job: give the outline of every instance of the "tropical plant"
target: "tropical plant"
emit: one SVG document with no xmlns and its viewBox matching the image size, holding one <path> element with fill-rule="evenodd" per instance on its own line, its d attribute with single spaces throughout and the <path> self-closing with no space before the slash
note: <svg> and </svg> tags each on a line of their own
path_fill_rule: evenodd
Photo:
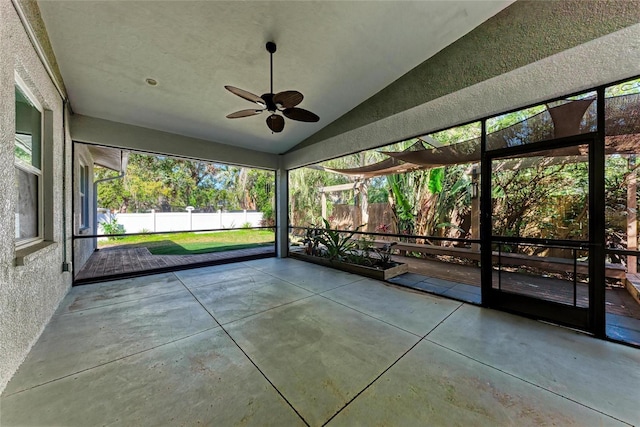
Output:
<svg viewBox="0 0 640 427">
<path fill-rule="evenodd" d="M 374 262 L 372 255 L 372 251 L 375 251 L 376 249 L 373 245 L 373 238 L 365 235 L 356 242 L 355 250 L 351 251 L 347 256 L 348 261 L 355 264 L 369 266 L 373 266 Z"/>
<path fill-rule="evenodd" d="M 383 265 L 387 265 L 391 263 L 392 248 L 398 243 L 396 242 L 390 242 L 385 244 L 380 248 L 374 248 L 374 250 Z"/>
<path fill-rule="evenodd" d="M 353 237 L 363 225 L 359 226 L 355 230 L 347 231 L 331 230 L 329 222 L 325 220 L 324 223 L 325 228 L 319 228 L 314 226 L 307 228 L 305 237 L 303 241 L 306 255 L 320 256 L 332 260 L 376 268 L 386 268 L 395 264 L 391 261 L 391 251 L 396 242 L 390 242 L 379 248 L 374 246 L 373 238 L 366 236 L 358 240 L 353 239 Z"/>
<path fill-rule="evenodd" d="M 346 260 L 349 254 L 356 250 L 357 250 L 357 243 L 352 238 L 364 225 L 357 226 L 355 230 L 345 232 L 331 229 L 329 223 L 326 219 L 322 219 L 325 227 L 316 237 L 320 244 L 324 245 L 324 249 L 326 252 L 326 257 L 332 260 Z"/>
<path fill-rule="evenodd" d="M 304 238 L 303 238 L 302 242 L 305 248 L 305 253 L 309 255 L 320 255 L 319 250 L 319 241 L 318 237 L 322 232 L 322 230 L 312 225 L 312 226 L 306 229 Z"/>
<path fill-rule="evenodd" d="M 414 234 L 414 230 L 416 214 L 416 190 L 422 187 L 421 185 L 424 175 L 423 171 L 391 175 L 387 177 L 390 189 L 392 206 L 391 207 L 393 211 L 398 231 L 402 234 Z"/>
<path fill-rule="evenodd" d="M 464 235 L 465 231 L 461 226 L 466 215 L 470 214 L 471 194 L 471 180 L 467 171 L 470 165 L 452 165 L 444 168 L 432 169 L 429 174 L 429 194 L 423 194 L 420 200 L 420 210 L 416 222 L 417 233 L 424 235 L 444 235 L 447 230 L 450 237 L 456 237 L 460 234 Z M 441 171 L 434 174 L 437 170 Z"/>
<path fill-rule="evenodd" d="M 125 228 L 122 224 L 118 224 L 117 219 L 114 215 L 109 215 L 108 220 L 100 223 L 104 233 L 108 235 L 121 234 L 127 233 L 126 232 Z M 108 240 L 117 240 L 123 237 L 120 236 L 113 236 L 108 238 Z"/>
</svg>

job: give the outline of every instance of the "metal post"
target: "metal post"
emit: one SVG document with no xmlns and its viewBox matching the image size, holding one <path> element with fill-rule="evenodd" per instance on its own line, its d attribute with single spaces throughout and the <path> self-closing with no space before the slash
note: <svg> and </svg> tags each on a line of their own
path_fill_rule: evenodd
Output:
<svg viewBox="0 0 640 427">
<path fill-rule="evenodd" d="M 276 253 L 278 258 L 283 258 L 288 256 L 289 242 L 289 229 L 288 206 L 289 201 L 288 184 L 288 171 L 282 167 L 280 167 L 276 172 L 276 221 L 277 225 L 276 232 Z"/>
<path fill-rule="evenodd" d="M 589 152 L 589 181 L 590 185 L 589 200 L 589 238 L 590 242 L 589 265 L 589 305 L 590 323 L 594 334 L 598 337 L 606 337 L 605 292 L 605 204 L 601 202 L 605 199 L 605 91 L 603 86 L 597 89 L 597 127 L 598 133 L 596 139 L 591 141 Z"/>
<path fill-rule="evenodd" d="M 637 250 L 638 246 L 637 227 L 637 177 L 635 169 L 636 161 L 635 155 L 630 155 L 628 161 L 629 174 L 627 181 L 627 250 Z M 627 256 L 627 272 L 631 274 L 637 274 L 637 256 Z"/>
<path fill-rule="evenodd" d="M 574 259 L 573 268 L 573 306 L 576 307 L 577 305 L 577 251 L 574 247 L 573 252 L 573 261 Z"/>
<path fill-rule="evenodd" d="M 326 194 L 323 190 L 321 193 L 321 215 L 323 219 L 327 219 L 327 207 Z"/>
<path fill-rule="evenodd" d="M 471 188 L 472 192 L 471 203 L 471 239 L 477 239 L 480 237 L 480 200 L 478 188 L 479 174 L 478 167 L 474 165 L 471 171 Z M 477 243 L 471 243 L 471 251 L 479 251 L 481 246 Z"/>
<path fill-rule="evenodd" d="M 492 293 L 492 222 L 491 177 L 491 162 L 487 153 L 486 140 L 486 119 L 482 119 L 481 124 L 481 177 L 480 182 L 481 186 L 480 201 L 480 229 L 481 251 L 481 294 L 483 306 L 490 306 L 492 303 L 491 297 Z"/>
<path fill-rule="evenodd" d="M 501 290 L 501 281 L 502 265 L 501 258 L 502 248 L 502 244 L 501 241 L 498 245 L 498 289 Z"/>
</svg>

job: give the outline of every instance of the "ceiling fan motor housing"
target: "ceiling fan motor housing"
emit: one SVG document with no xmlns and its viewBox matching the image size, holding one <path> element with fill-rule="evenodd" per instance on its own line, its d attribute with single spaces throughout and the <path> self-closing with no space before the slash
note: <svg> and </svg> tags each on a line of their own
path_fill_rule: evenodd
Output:
<svg viewBox="0 0 640 427">
<path fill-rule="evenodd" d="M 277 106 L 274 102 L 273 100 L 274 94 L 272 93 L 266 93 L 262 95 L 261 96 L 261 97 L 264 101 L 266 105 L 266 109 L 271 112 L 275 112 L 277 110 Z"/>
</svg>

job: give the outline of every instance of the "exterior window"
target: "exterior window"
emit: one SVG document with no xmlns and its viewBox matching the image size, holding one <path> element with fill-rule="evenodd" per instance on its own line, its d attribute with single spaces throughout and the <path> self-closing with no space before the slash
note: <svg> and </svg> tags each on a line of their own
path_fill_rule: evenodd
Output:
<svg viewBox="0 0 640 427">
<path fill-rule="evenodd" d="M 80 228 L 85 229 L 89 227 L 89 216 L 88 189 L 89 185 L 88 174 L 88 167 L 80 163 L 79 178 L 79 189 L 80 211 L 81 209 L 80 218 Z"/>
<path fill-rule="evenodd" d="M 21 246 L 35 241 L 42 240 L 42 147 L 42 114 L 35 101 L 27 95 L 27 91 L 16 85 L 15 92 L 15 142 L 14 157 L 16 184 L 16 189 L 18 201 L 15 212 L 15 229 L 16 245 Z"/>
</svg>

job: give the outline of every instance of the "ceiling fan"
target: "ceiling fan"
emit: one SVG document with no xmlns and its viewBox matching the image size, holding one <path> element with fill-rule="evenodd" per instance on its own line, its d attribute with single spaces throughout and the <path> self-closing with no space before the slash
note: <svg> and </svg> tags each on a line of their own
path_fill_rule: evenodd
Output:
<svg viewBox="0 0 640 427">
<path fill-rule="evenodd" d="M 276 50 L 276 44 L 273 42 L 267 42 L 266 48 L 270 55 L 270 69 L 271 79 L 270 92 L 259 96 L 239 88 L 227 85 L 225 88 L 232 93 L 242 98 L 255 103 L 261 107 L 261 109 L 247 109 L 238 111 L 225 116 L 231 119 L 246 117 L 257 115 L 266 110 L 272 113 L 266 119 L 267 125 L 272 132 L 281 132 L 284 128 L 284 118 L 280 115 L 275 113 L 280 112 L 286 117 L 292 120 L 307 122 L 316 122 L 320 119 L 316 114 L 304 109 L 295 107 L 303 100 L 303 96 L 300 92 L 291 90 L 281 92 L 273 94 L 273 54 Z"/>
</svg>

